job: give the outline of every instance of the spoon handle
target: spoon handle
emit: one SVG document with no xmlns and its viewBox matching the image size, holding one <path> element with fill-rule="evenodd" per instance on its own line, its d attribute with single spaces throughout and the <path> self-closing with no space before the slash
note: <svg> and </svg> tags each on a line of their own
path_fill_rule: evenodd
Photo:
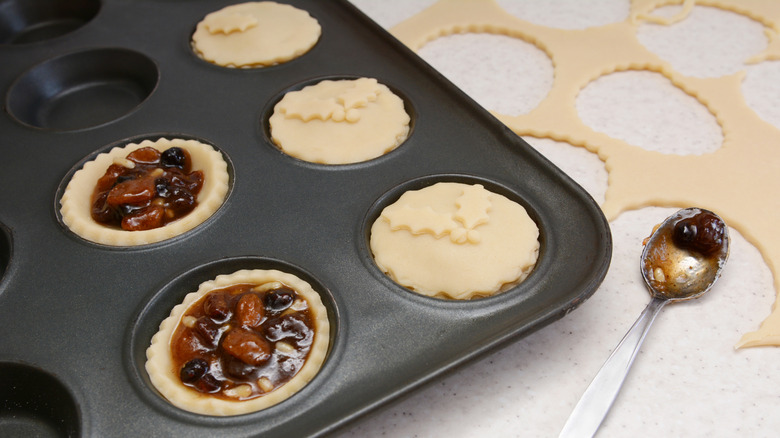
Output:
<svg viewBox="0 0 780 438">
<path fill-rule="evenodd" d="M 667 300 L 654 297 L 643 311 L 635 323 L 610 355 L 584 393 L 572 412 L 558 438 L 591 437 L 595 434 L 614 401 L 623 383 L 633 361 L 654 319 Z"/>
</svg>

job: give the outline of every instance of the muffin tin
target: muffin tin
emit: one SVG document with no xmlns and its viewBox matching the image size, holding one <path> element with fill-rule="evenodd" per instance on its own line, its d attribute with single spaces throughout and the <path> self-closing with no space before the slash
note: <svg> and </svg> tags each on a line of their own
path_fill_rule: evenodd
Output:
<svg viewBox="0 0 780 438">
<path fill-rule="evenodd" d="M 605 276 L 612 254 L 608 221 L 584 190 L 420 59 L 346 1 L 293 0 L 284 2 L 308 11 L 323 26 L 320 41 L 305 55 L 288 63 L 260 69 L 227 69 L 202 62 L 190 49 L 189 38 L 200 18 L 234 1 L 14 0 L 0 8 L 0 82 L 5 98 L 5 113 L 0 118 L 3 188 L 0 200 L 0 320 L 4 323 L 0 345 L 0 435 L 73 436 L 304 436 L 325 434 L 472 359 L 558 319 L 590 297 Z M 276 406 L 251 414 L 222 418 L 192 414 L 173 407 L 152 388 L 144 368 L 146 348 L 161 322 L 185 295 L 216 275 L 252 268 L 281 269 L 309 281 L 322 296 L 331 320 L 331 348 L 321 371 L 303 390 Z M 463 302 L 422 297 L 397 285 L 376 268 L 368 248 L 369 228 L 382 209 L 405 192 L 441 181 L 479 183 L 522 204 L 540 228 L 541 250 L 536 268 L 522 284 L 493 297 Z M 204 224 L 176 238 L 136 248 L 116 248 L 89 243 L 70 232 L 60 221 L 58 200 L 71 175 L 87 160 L 117 144 L 159 137 L 193 138 L 214 145 L 228 161 L 232 184 L 223 207 Z M 410 136 L 399 148 L 377 159 L 357 164 L 330 166 L 312 164 L 283 155 L 270 140 L 267 121 L 274 105 L 286 92 L 328 78 L 352 78 L 375 77 L 402 98 L 413 121 Z"/>
</svg>

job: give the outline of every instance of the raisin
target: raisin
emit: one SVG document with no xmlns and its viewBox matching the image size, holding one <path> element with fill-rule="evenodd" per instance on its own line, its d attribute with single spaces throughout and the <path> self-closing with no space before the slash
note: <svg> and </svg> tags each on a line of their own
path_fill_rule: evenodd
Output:
<svg viewBox="0 0 780 438">
<path fill-rule="evenodd" d="M 269 292 L 265 297 L 264 302 L 267 309 L 273 312 L 282 312 L 291 306 L 295 298 L 295 292 L 290 289 L 285 288 L 281 288 Z"/>
<path fill-rule="evenodd" d="M 170 184 L 174 186 L 183 188 L 193 193 L 198 193 L 203 185 L 203 171 L 197 171 L 187 174 L 182 172 L 177 169 L 170 169 L 166 174 L 170 180 Z"/>
<path fill-rule="evenodd" d="M 146 176 L 145 178 L 133 179 L 121 182 L 114 186 L 108 193 L 107 202 L 109 205 L 116 206 L 124 204 L 138 204 L 150 201 L 155 197 L 156 193 L 154 179 Z"/>
<path fill-rule="evenodd" d="M 164 225 L 164 207 L 157 205 L 152 205 L 135 212 L 133 215 L 124 217 L 121 222 L 121 226 L 123 230 L 136 231 L 158 228 Z"/>
<path fill-rule="evenodd" d="M 95 192 L 102 192 L 110 190 L 117 182 L 117 181 L 122 175 L 126 168 L 120 165 L 114 164 L 108 167 L 105 174 L 97 181 Z"/>
<path fill-rule="evenodd" d="M 165 178 L 159 177 L 161 178 L 156 178 L 154 182 L 155 186 L 156 194 L 159 197 L 166 198 L 170 195 L 170 191 L 168 182 Z"/>
<path fill-rule="evenodd" d="M 206 345 L 205 347 L 199 337 L 191 331 L 187 330 L 176 338 L 175 342 L 172 346 L 172 351 L 176 351 L 176 356 L 182 358 L 187 358 L 202 354 L 207 354 L 210 350 Z"/>
<path fill-rule="evenodd" d="M 289 315 L 278 318 L 267 326 L 267 340 L 274 342 L 284 339 L 294 343 L 299 346 L 305 346 L 310 344 L 313 337 L 312 330 L 308 327 L 304 321 L 292 315 Z"/>
<path fill-rule="evenodd" d="M 108 195 L 108 191 L 98 196 L 93 203 L 91 211 L 91 215 L 94 220 L 101 223 L 112 224 L 120 220 L 120 214 L 113 208 L 107 204 L 106 199 Z"/>
<path fill-rule="evenodd" d="M 185 364 L 180 371 L 180 378 L 183 383 L 192 383 L 202 378 L 209 370 L 209 365 L 203 358 L 195 358 Z"/>
<path fill-rule="evenodd" d="M 256 366 L 261 365 L 267 361 L 271 355 L 271 345 L 264 339 L 257 334 L 248 330 L 234 329 L 227 333 L 222 342 L 222 348 L 229 354 L 245 363 Z"/>
<path fill-rule="evenodd" d="M 219 327 L 210 320 L 206 318 L 200 318 L 194 323 L 193 330 L 200 340 L 203 341 L 205 345 L 213 348 L 217 345 L 219 334 Z"/>
<path fill-rule="evenodd" d="M 678 247 L 695 251 L 707 256 L 713 254 L 722 248 L 725 232 L 725 224 L 713 213 L 707 211 L 703 211 L 690 218 L 682 219 L 676 223 L 673 232 L 673 241 Z"/>
<path fill-rule="evenodd" d="M 218 392 L 222 386 L 222 382 L 211 374 L 210 373 L 206 373 L 196 382 L 196 386 L 199 391 L 206 393 L 211 393 Z"/>
<path fill-rule="evenodd" d="M 187 157 L 184 150 L 178 147 L 171 147 L 163 152 L 160 157 L 160 164 L 165 167 L 176 167 L 182 169 L 184 169 L 187 163 Z"/>
<path fill-rule="evenodd" d="M 220 293 L 210 293 L 205 298 L 203 302 L 203 308 L 204 314 L 218 323 L 227 320 L 231 314 L 230 307 L 224 295 Z"/>
<path fill-rule="evenodd" d="M 252 293 L 248 293 L 241 297 L 236 306 L 236 317 L 239 323 L 243 326 L 251 328 L 259 326 L 264 316 L 264 308 L 258 296 Z"/>
<path fill-rule="evenodd" d="M 257 369 L 255 366 L 248 364 L 230 355 L 224 355 L 223 358 L 222 367 L 223 371 L 234 378 L 243 379 L 249 378 Z"/>
<path fill-rule="evenodd" d="M 159 151 L 152 147 L 144 147 L 136 150 L 132 152 L 127 155 L 127 159 L 139 164 L 155 165 L 160 162 L 161 155 Z"/>
<path fill-rule="evenodd" d="M 697 229 L 696 225 L 687 220 L 681 220 L 675 225 L 674 232 L 674 239 L 675 243 L 679 246 L 684 247 L 691 244 L 695 240 L 697 233 Z"/>
<path fill-rule="evenodd" d="M 125 216 L 130 216 L 136 214 L 151 204 L 149 201 L 145 203 L 137 204 L 122 204 L 118 206 L 118 210 L 123 218 Z"/>
<path fill-rule="evenodd" d="M 116 178 L 115 183 L 114 185 L 127 181 L 129 181 L 137 178 L 138 175 L 134 173 L 123 173 Z"/>
<path fill-rule="evenodd" d="M 169 201 L 169 209 L 178 215 L 182 215 L 194 209 L 196 202 L 195 197 L 188 191 L 181 188 L 175 187 L 171 189 L 168 199 Z"/>
</svg>

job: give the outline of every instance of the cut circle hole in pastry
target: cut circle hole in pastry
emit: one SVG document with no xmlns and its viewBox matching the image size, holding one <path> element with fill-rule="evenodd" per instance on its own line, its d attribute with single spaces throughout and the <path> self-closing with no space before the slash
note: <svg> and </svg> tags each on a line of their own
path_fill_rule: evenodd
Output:
<svg viewBox="0 0 780 438">
<path fill-rule="evenodd" d="M 547 0 L 543 8 L 528 7 L 525 2 L 514 0 L 497 0 L 498 5 L 510 15 L 532 23 L 547 27 L 559 29 L 583 29 L 601 26 L 624 21 L 629 15 L 630 10 L 629 2 L 621 0 L 590 0 L 585 2 L 579 1 L 563 1 Z"/>
<path fill-rule="evenodd" d="M 523 135 L 523 139 L 581 185 L 596 202 L 600 204 L 604 202 L 608 185 L 608 174 L 604 162 L 595 154 L 583 148 L 574 146 L 569 143 L 548 138 L 537 138 Z"/>
<path fill-rule="evenodd" d="M 773 61 L 765 61 L 757 64 L 751 65 L 747 68 L 747 73 L 742 83 L 741 91 L 748 106 L 763 120 L 771 124 L 776 128 L 780 129 L 780 107 L 776 104 L 780 99 L 780 89 L 777 85 L 777 78 L 780 78 L 780 61 L 775 60 Z"/>
<path fill-rule="evenodd" d="M 437 2 L 437 0 L 408 0 L 404 2 L 402 6 L 390 9 L 383 7 L 382 3 L 375 0 L 350 0 L 351 3 L 358 8 L 384 28 L 388 29 L 414 16 Z M 395 0 L 397 4 L 399 0 Z"/>
<path fill-rule="evenodd" d="M 59 213 L 63 224 L 71 231 L 87 241 L 109 246 L 128 247 L 150 244 L 176 237 L 194 228 L 209 219 L 223 204 L 229 190 L 230 176 L 228 163 L 223 154 L 209 144 L 193 139 L 163 137 L 155 140 L 147 139 L 137 142 L 123 143 L 88 160 L 66 180 L 67 185 L 60 189 L 61 193 Z M 202 186 L 196 198 L 196 206 L 184 216 L 157 228 L 137 231 L 131 231 L 98 223 L 91 215 L 94 203 L 93 194 L 98 182 L 112 165 L 133 166 L 132 162 L 126 158 L 130 153 L 146 147 L 153 148 L 161 152 L 176 147 L 186 150 L 191 160 L 191 168 L 203 174 Z"/>
<path fill-rule="evenodd" d="M 553 64 L 547 53 L 535 45 L 513 36 L 485 33 L 466 33 L 443 36 L 427 43 L 418 51 L 419 55 L 486 109 L 507 115 L 518 115 L 528 113 L 539 105 L 548 94 L 553 85 Z M 515 63 L 507 60 L 524 59 L 523 63 Z"/>
<path fill-rule="evenodd" d="M 293 274 L 273 269 L 242 269 L 231 274 L 218 276 L 201 284 L 197 291 L 187 294 L 182 302 L 173 308 L 169 316 L 161 324 L 146 352 L 147 360 L 145 366 L 152 385 L 172 404 L 184 410 L 204 415 L 221 416 L 237 415 L 258 411 L 282 402 L 300 390 L 316 376 L 325 360 L 330 342 L 330 324 L 327 311 L 320 295 L 308 282 Z M 232 299 L 236 304 L 224 304 Z M 190 359 L 179 359 L 183 355 Z"/>
<path fill-rule="evenodd" d="M 678 155 L 699 155 L 717 151 L 722 146 L 723 138 L 722 129 L 712 112 L 694 97 L 677 87 L 664 75 L 649 71 L 630 70 L 607 74 L 587 84 L 577 96 L 576 108 L 582 121 L 593 129 L 646 150 Z"/>
<path fill-rule="evenodd" d="M 717 77 L 733 74 L 746 68 L 745 63 L 752 54 L 759 53 L 768 46 L 763 24 L 741 14 L 715 7 L 697 5 L 692 8 L 684 20 L 666 25 L 643 22 L 637 27 L 637 38 L 642 45 L 672 65 L 675 70 L 685 75 L 696 77 Z M 653 11 L 654 15 L 665 17 L 673 16 L 682 10 L 682 6 L 664 6 Z"/>
</svg>

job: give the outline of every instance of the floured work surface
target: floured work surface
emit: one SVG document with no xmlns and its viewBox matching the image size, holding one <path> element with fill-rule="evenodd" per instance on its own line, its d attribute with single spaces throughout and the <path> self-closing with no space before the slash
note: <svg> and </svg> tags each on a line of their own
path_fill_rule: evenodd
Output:
<svg viewBox="0 0 780 438">
<path fill-rule="evenodd" d="M 780 213 L 776 202 L 768 201 L 763 193 L 776 193 L 780 186 L 776 165 L 780 135 L 777 128 L 764 120 L 746 104 L 741 87 L 746 76 L 745 70 L 731 74 L 702 78 L 683 75 L 671 63 L 649 50 L 636 36 L 639 23 L 671 24 L 685 19 L 695 5 L 716 8 L 741 14 L 762 24 L 767 41 L 765 49 L 753 54 L 744 54 L 745 63 L 753 64 L 780 59 L 780 14 L 777 2 L 769 0 L 718 0 L 665 2 L 661 0 L 634 0 L 630 2 L 630 16 L 626 20 L 586 29 L 558 29 L 527 22 L 508 13 L 495 1 L 471 0 L 462 1 L 440 0 L 428 9 L 397 25 L 391 32 L 415 51 L 436 37 L 466 32 L 508 35 L 534 44 L 554 59 L 555 78 L 549 93 L 528 114 L 514 115 L 495 114 L 519 135 L 564 141 L 597 154 L 609 172 L 609 183 L 602 208 L 609 219 L 614 221 L 622 212 L 648 206 L 681 207 L 697 206 L 714 210 L 759 250 L 775 276 L 775 291 L 780 293 L 780 240 L 774 238 Z M 593 80 L 621 71 L 647 71 L 659 74 L 671 84 L 697 100 L 715 117 L 723 132 L 723 144 L 716 151 L 696 156 L 668 154 L 641 148 L 593 129 L 580 118 L 575 103 L 577 96 Z M 780 307 L 775 303 L 760 326 L 734 340 L 737 347 L 780 346 Z M 672 18 L 660 13 L 655 9 L 672 3 L 683 6 Z"/>
<path fill-rule="evenodd" d="M 611 253 L 610 228 L 596 203 L 575 183 L 380 28 L 344 2 L 290 1 L 310 14 L 322 25 L 322 37 L 310 51 L 281 65 L 237 70 L 209 64 L 190 51 L 189 40 L 195 25 L 209 13 L 230 4 L 223 1 L 202 1 L 183 6 L 172 2 L 104 2 L 99 15 L 71 33 L 29 44 L 0 45 L 0 53 L 7 66 L 0 74 L 8 111 L 0 120 L 5 158 L 0 165 L 5 185 L 0 202 L 0 259 L 4 273 L 0 289 L 0 319 L 6 323 L 0 345 L 0 374 L 15 376 L 13 386 L 0 385 L 0 397 L 16 420 L 0 413 L 0 436 L 50 428 L 81 436 L 118 436 L 218 434 L 222 436 L 314 435 L 327 432 L 467 361 L 561 317 L 587 299 L 605 276 Z M 167 402 L 152 386 L 143 365 L 151 338 L 173 307 L 202 282 L 243 269 L 275 269 L 297 275 L 319 292 L 330 319 L 330 348 L 323 366 L 311 382 L 284 402 L 252 414 L 216 417 L 188 413 Z M 440 182 L 479 184 L 522 205 L 539 228 L 540 251 L 535 268 L 521 284 L 492 297 L 469 301 L 447 301 L 413 294 L 386 277 L 373 262 L 368 243 L 370 227 L 379 213 L 404 193 Z M 110 247 L 91 243 L 70 232 L 59 216 L 59 199 L 73 173 L 100 153 L 129 143 L 164 138 L 193 139 L 213 146 L 228 162 L 229 188 L 224 204 L 205 222 L 175 238 L 139 247 Z M 283 94 L 328 79 L 354 79 L 374 77 L 400 97 L 411 119 L 409 136 L 399 147 L 376 159 L 349 165 L 319 165 L 292 158 L 279 150 L 271 139 L 268 120 Z M 38 102 L 24 100 L 31 90 L 43 96 Z M 108 106 L 119 115 L 106 121 Z M 127 23 L 145 22 L 143 31 Z M 40 400 L 56 400 L 54 407 Z"/>
</svg>

